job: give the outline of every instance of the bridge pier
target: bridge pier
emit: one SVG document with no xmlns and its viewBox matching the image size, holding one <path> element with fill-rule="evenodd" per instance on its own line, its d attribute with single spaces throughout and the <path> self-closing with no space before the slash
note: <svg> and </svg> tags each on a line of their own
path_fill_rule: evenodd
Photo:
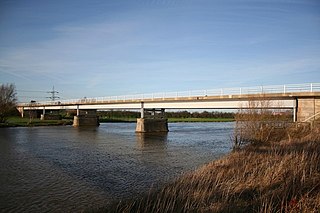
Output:
<svg viewBox="0 0 320 213">
<path fill-rule="evenodd" d="M 24 118 L 24 107 L 17 107 L 17 109 L 21 115 L 21 118 Z"/>
<path fill-rule="evenodd" d="M 144 109 L 144 104 L 142 101 L 141 106 L 141 118 L 137 118 L 136 131 L 138 133 L 147 133 L 164 132 L 168 132 L 168 123 L 166 118 L 165 117 L 165 109 Z"/>
<path fill-rule="evenodd" d="M 100 126 L 98 117 L 96 113 L 96 110 L 79 110 L 79 106 L 77 106 L 77 114 L 78 115 L 74 116 L 73 125 L 74 127 L 89 126 Z"/>
<path fill-rule="evenodd" d="M 137 119 L 136 132 L 139 133 L 147 133 L 164 132 L 168 132 L 168 124 L 167 119 L 145 118 L 139 118 Z"/>
</svg>

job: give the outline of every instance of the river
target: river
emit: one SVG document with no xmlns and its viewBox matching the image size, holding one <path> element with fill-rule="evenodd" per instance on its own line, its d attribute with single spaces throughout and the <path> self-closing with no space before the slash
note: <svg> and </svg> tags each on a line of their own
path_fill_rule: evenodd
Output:
<svg viewBox="0 0 320 213">
<path fill-rule="evenodd" d="M 135 134 L 135 123 L 104 123 L 96 128 L 75 128 L 71 126 L 4 128 L 0 129 L 0 212 L 77 212 L 94 209 L 104 206 L 114 199 L 124 199 L 147 192 L 150 187 L 155 187 L 169 181 L 185 172 L 193 170 L 202 165 L 220 157 L 231 151 L 231 139 L 234 123 L 169 123 L 170 132 L 166 134 Z"/>
</svg>

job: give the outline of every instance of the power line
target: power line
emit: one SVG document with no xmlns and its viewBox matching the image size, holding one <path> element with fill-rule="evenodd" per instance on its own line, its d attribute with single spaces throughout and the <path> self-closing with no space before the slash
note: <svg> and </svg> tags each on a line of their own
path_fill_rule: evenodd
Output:
<svg viewBox="0 0 320 213">
<path fill-rule="evenodd" d="M 41 93 L 45 93 L 48 91 L 43 91 L 29 90 L 15 90 L 18 92 L 30 92 L 34 93 L 35 92 Z"/>
<path fill-rule="evenodd" d="M 47 97 L 41 96 L 43 97 L 37 96 L 39 97 L 35 96 L 16 96 L 19 98 L 43 98 L 43 99 Z"/>
</svg>

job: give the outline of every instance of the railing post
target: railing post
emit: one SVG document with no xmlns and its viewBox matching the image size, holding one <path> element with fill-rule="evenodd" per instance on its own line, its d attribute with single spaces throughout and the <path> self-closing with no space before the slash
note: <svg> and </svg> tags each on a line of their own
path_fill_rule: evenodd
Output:
<svg viewBox="0 0 320 213">
<path fill-rule="evenodd" d="M 221 88 L 220 94 L 222 97 L 223 93 L 223 89 Z"/>
<path fill-rule="evenodd" d="M 284 85 L 283 88 L 283 92 L 285 95 L 286 91 L 286 85 Z"/>
<path fill-rule="evenodd" d="M 313 92 L 313 84 L 311 82 L 310 88 L 310 92 Z"/>
<path fill-rule="evenodd" d="M 242 95 L 242 88 L 240 88 L 240 95 Z"/>
</svg>

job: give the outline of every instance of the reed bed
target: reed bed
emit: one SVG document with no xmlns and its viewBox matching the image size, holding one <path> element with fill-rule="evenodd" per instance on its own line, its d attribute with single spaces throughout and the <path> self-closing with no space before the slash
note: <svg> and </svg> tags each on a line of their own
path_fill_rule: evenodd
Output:
<svg viewBox="0 0 320 213">
<path fill-rule="evenodd" d="M 135 212 L 148 213 L 153 212 L 157 213 L 170 212 L 289 212 L 320 212 L 320 128 L 315 128 L 297 138 L 297 137 L 275 142 L 266 143 L 257 145 L 255 144 L 248 145 L 233 152 L 221 159 L 210 163 L 195 171 L 186 174 L 159 189 L 153 189 L 147 194 L 141 197 L 124 201 L 115 202 L 97 212 L 125 212 L 123 213 Z"/>
</svg>

